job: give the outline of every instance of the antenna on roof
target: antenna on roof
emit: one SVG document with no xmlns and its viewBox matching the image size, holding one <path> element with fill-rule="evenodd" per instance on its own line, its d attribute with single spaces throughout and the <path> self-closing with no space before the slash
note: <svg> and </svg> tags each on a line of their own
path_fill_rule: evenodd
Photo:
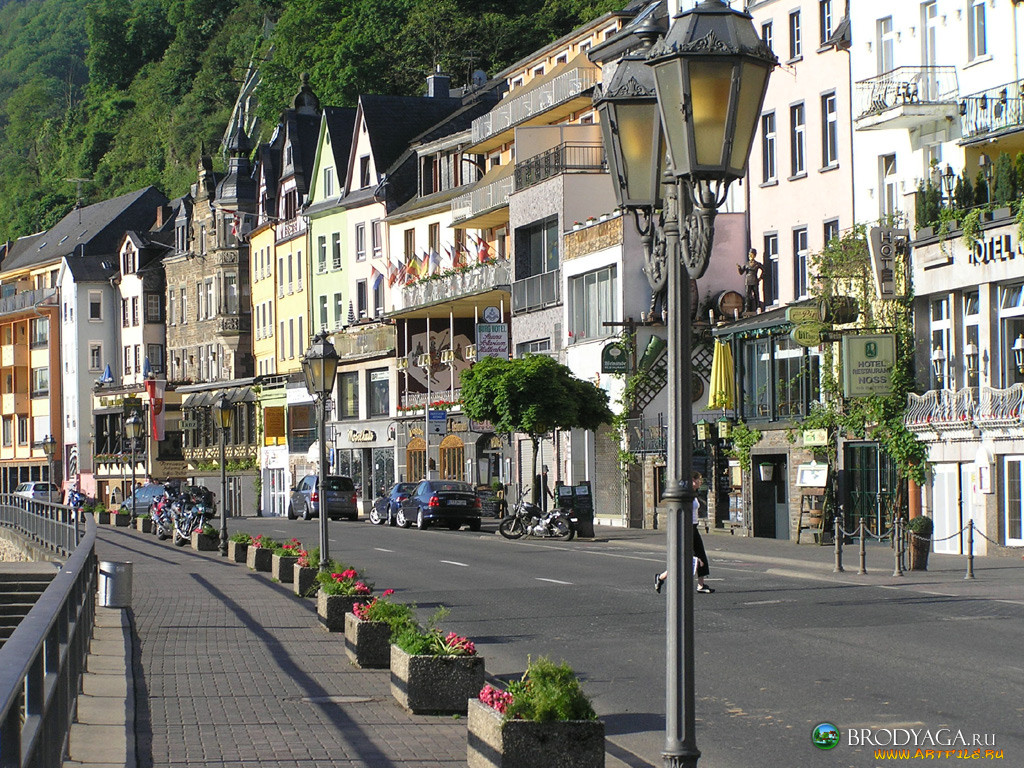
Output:
<svg viewBox="0 0 1024 768">
<path fill-rule="evenodd" d="M 91 182 L 93 179 L 75 178 L 65 178 L 64 181 L 76 183 L 76 198 L 77 198 L 75 207 L 79 212 L 79 223 L 81 223 L 81 217 L 80 212 L 83 203 L 82 192 L 82 184 Z"/>
</svg>

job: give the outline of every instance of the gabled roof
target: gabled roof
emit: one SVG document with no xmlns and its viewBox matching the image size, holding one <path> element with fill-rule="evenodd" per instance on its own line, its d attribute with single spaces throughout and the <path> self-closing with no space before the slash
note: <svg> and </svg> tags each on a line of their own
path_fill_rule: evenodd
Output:
<svg viewBox="0 0 1024 768">
<path fill-rule="evenodd" d="M 81 265 L 95 262 L 94 266 L 99 270 L 101 260 L 112 260 L 116 268 L 116 254 L 125 231 L 129 229 L 148 231 L 155 221 L 157 207 L 167 204 L 168 198 L 153 186 L 81 208 L 74 209 L 51 228 L 37 237 L 34 248 L 24 250 L 5 259 L 2 266 L 5 271 L 59 262 L 62 257 L 74 255 Z"/>
<path fill-rule="evenodd" d="M 411 140 L 462 107 L 462 99 L 456 98 L 364 95 L 359 97 L 359 105 L 368 134 L 376 168 L 381 172 L 390 167 L 406 150 Z"/>
<path fill-rule="evenodd" d="M 341 184 L 346 176 L 349 157 L 349 151 L 355 126 L 356 108 L 324 107 L 324 124 L 330 138 L 330 143 L 335 169 L 335 177 Z"/>
<path fill-rule="evenodd" d="M 44 236 L 46 232 L 42 232 L 21 237 L 14 241 L 9 241 L 5 243 L 0 243 L 0 271 L 8 270 L 8 265 L 24 258 L 26 254 L 34 253 L 35 249 L 40 238 Z"/>
</svg>

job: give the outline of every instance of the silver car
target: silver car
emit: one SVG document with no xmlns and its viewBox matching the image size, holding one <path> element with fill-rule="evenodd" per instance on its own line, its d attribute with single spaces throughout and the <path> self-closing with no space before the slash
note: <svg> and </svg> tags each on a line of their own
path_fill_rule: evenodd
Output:
<svg viewBox="0 0 1024 768">
<path fill-rule="evenodd" d="M 351 478 L 342 476 L 326 476 L 325 481 L 326 508 L 328 517 L 333 520 L 345 517 L 351 520 L 358 520 L 357 491 Z M 287 512 L 288 520 L 301 516 L 305 521 L 320 515 L 320 501 L 317 475 L 305 475 L 292 490 Z"/>
<path fill-rule="evenodd" d="M 33 481 L 19 484 L 14 491 L 14 495 L 32 500 L 61 502 L 61 493 L 54 484 L 47 482 Z"/>
</svg>

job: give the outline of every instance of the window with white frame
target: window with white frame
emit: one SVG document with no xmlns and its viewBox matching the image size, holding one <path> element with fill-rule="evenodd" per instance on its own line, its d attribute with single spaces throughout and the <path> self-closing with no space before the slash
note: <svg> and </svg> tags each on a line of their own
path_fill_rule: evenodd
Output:
<svg viewBox="0 0 1024 768">
<path fill-rule="evenodd" d="M 364 261 L 366 258 L 366 227 L 365 223 L 358 223 L 355 227 L 355 245 L 356 261 Z"/>
<path fill-rule="evenodd" d="M 763 244 L 763 262 L 765 279 L 763 284 L 764 300 L 766 305 L 772 305 L 779 302 L 779 258 L 778 237 L 777 233 L 769 233 L 764 235 Z"/>
<path fill-rule="evenodd" d="M 367 371 L 367 417 L 387 416 L 389 412 L 390 396 L 390 377 L 387 368 Z"/>
<path fill-rule="evenodd" d="M 338 232 L 332 234 L 332 269 L 336 270 L 342 268 L 341 239 L 341 234 Z"/>
<path fill-rule="evenodd" d="M 1003 497 L 1004 501 L 1004 524 L 1006 535 L 1006 545 L 1024 545 L 1024 456 L 1005 456 Z"/>
<path fill-rule="evenodd" d="M 896 155 L 892 154 L 880 157 L 880 182 L 879 186 L 882 191 L 879 201 L 880 205 L 879 213 L 881 218 L 894 216 L 898 210 L 898 185 Z"/>
<path fill-rule="evenodd" d="M 381 258 L 383 254 L 382 247 L 382 221 L 378 219 L 371 222 L 371 237 L 372 257 L 376 259 Z"/>
<path fill-rule="evenodd" d="M 319 298 L 319 311 L 320 325 L 322 330 L 328 328 L 328 299 L 327 295 L 321 295 Z"/>
<path fill-rule="evenodd" d="M 326 198 L 331 197 L 334 193 L 334 171 L 333 167 L 326 167 L 323 172 L 323 196 Z"/>
<path fill-rule="evenodd" d="M 98 372 L 102 370 L 103 366 L 102 342 L 90 342 L 88 347 L 89 363 L 89 371 L 94 372 Z"/>
<path fill-rule="evenodd" d="M 18 433 L 18 445 L 26 445 L 29 443 L 30 421 L 29 417 L 23 415 L 18 417 L 18 425 L 17 429 Z"/>
<path fill-rule="evenodd" d="M 795 177 L 806 173 L 806 158 L 805 154 L 806 142 L 805 108 L 803 102 L 790 106 L 791 140 L 791 177 Z"/>
<path fill-rule="evenodd" d="M 762 40 L 768 48 L 774 52 L 773 27 L 772 21 L 768 21 L 761 24 L 761 36 Z"/>
<path fill-rule="evenodd" d="M 838 151 L 838 126 L 837 103 L 835 91 L 821 96 L 822 142 L 822 167 L 829 168 L 836 166 L 839 162 Z"/>
<path fill-rule="evenodd" d="M 981 361 L 979 342 L 980 338 L 979 326 L 980 322 L 980 311 L 979 290 L 965 292 L 963 298 L 964 331 L 962 363 L 961 372 L 965 383 L 969 386 L 976 384 L 978 380 L 978 371 Z"/>
<path fill-rule="evenodd" d="M 828 245 L 830 241 L 839 237 L 839 223 L 838 219 L 833 219 L 829 220 L 826 220 L 823 225 L 823 241 L 824 247 Z"/>
<path fill-rule="evenodd" d="M 48 396 L 49 392 L 49 369 L 46 367 L 40 367 L 31 369 L 32 384 L 31 395 L 32 398 Z"/>
<path fill-rule="evenodd" d="M 985 10 L 986 0 L 969 0 L 968 15 L 968 58 L 972 61 L 987 55 L 986 19 Z"/>
<path fill-rule="evenodd" d="M 808 232 L 806 227 L 793 229 L 794 278 L 795 295 L 799 300 L 808 297 Z"/>
<path fill-rule="evenodd" d="M 225 273 L 224 278 L 225 306 L 227 314 L 236 315 L 239 313 L 239 296 L 237 275 L 234 273 Z"/>
<path fill-rule="evenodd" d="M 88 295 L 89 307 L 89 321 L 103 321 L 102 304 L 102 294 L 98 291 L 90 291 Z"/>
<path fill-rule="evenodd" d="M 834 30 L 834 20 L 832 8 L 832 0 L 819 0 L 819 16 L 820 42 L 822 46 L 830 39 Z"/>
<path fill-rule="evenodd" d="M 1024 374 L 1020 373 L 1015 354 L 1014 347 L 1019 337 L 1021 340 L 1019 346 L 1024 346 L 1024 283 L 1016 283 L 999 287 L 999 327 L 1001 358 L 1000 363 L 1000 374 L 997 378 L 994 371 L 991 377 L 994 382 L 1000 379 L 1002 387 L 1007 388 L 1015 384 L 1024 382 Z"/>
<path fill-rule="evenodd" d="M 322 273 L 327 271 L 327 240 L 326 236 L 322 235 L 318 237 L 318 272 Z"/>
<path fill-rule="evenodd" d="M 894 68 L 895 35 L 892 16 L 877 19 L 876 26 L 877 43 L 876 45 L 878 74 L 885 74 Z"/>
<path fill-rule="evenodd" d="M 762 183 L 770 183 L 777 180 L 776 150 L 777 142 L 775 112 L 762 115 L 761 122 L 762 152 Z"/>
<path fill-rule="evenodd" d="M 149 361 L 153 373 L 159 374 L 164 372 L 164 346 L 160 344 L 147 344 L 147 348 L 146 355 Z"/>
<path fill-rule="evenodd" d="M 516 352 L 515 356 L 518 358 L 524 357 L 528 354 L 547 354 L 551 352 L 551 338 L 538 339 L 525 342 L 521 342 L 516 345 Z"/>
<path fill-rule="evenodd" d="M 789 59 L 794 60 L 802 57 L 801 21 L 800 10 L 794 10 L 789 15 Z"/>
<path fill-rule="evenodd" d="M 930 350 L 929 349 L 930 388 L 935 389 L 950 388 L 952 384 L 949 375 L 949 368 L 953 351 L 950 343 L 952 328 L 950 308 L 950 300 L 948 296 L 941 296 L 930 301 L 929 306 Z"/>
<path fill-rule="evenodd" d="M 604 326 L 604 322 L 612 322 L 618 320 L 617 285 L 617 269 L 615 265 L 611 265 L 589 273 L 569 278 L 571 344 L 604 337 L 615 333 L 614 329 Z"/>
</svg>

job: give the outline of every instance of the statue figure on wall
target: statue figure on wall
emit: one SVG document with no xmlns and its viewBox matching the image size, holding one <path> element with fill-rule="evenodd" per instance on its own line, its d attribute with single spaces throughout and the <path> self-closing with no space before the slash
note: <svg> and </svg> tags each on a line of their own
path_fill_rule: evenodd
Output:
<svg viewBox="0 0 1024 768">
<path fill-rule="evenodd" d="M 744 313 L 754 313 L 763 308 L 760 289 L 764 268 L 757 260 L 757 249 L 750 249 L 746 263 L 737 267 L 739 273 L 744 276 L 745 290 Z"/>
</svg>

